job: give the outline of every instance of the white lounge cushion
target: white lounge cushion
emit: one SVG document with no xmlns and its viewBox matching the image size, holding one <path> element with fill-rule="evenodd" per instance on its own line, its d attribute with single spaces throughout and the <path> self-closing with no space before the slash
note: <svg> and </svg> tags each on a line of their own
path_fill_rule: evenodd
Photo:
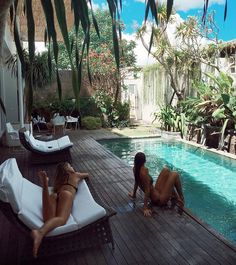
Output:
<svg viewBox="0 0 236 265">
<path fill-rule="evenodd" d="M 71 122 L 78 122 L 79 117 L 78 119 L 78 117 L 66 116 L 66 122 L 70 123 Z"/>
<path fill-rule="evenodd" d="M 58 115 L 52 119 L 52 122 L 54 126 L 57 125 L 65 125 L 65 117 L 64 116 L 60 116 Z"/>
<path fill-rule="evenodd" d="M 57 140 L 60 150 L 62 150 L 70 146 L 73 146 L 73 144 L 70 140 L 68 136 L 66 136 L 68 135 L 64 136 L 58 139 Z"/>
<path fill-rule="evenodd" d="M 72 215 L 77 223 L 78 223 L 79 228 L 81 228 L 101 218 L 106 215 L 106 212 L 104 208 L 95 202 L 94 198 L 93 198 L 85 181 L 86 180 L 82 180 L 79 184 L 77 193 L 75 197 L 72 209 Z"/>
<path fill-rule="evenodd" d="M 70 140 L 68 136 L 64 136 L 56 140 L 48 141 L 41 141 L 34 138 L 32 134 L 28 131 L 24 132 L 26 140 L 27 140 L 32 147 L 36 150 L 47 153 L 53 152 L 57 151 L 62 150 L 70 146 L 73 146 L 73 144 Z"/>
<path fill-rule="evenodd" d="M 14 128 L 10 122 L 9 122 L 7 123 L 6 124 L 6 129 L 8 133 L 14 133 L 14 132 L 18 134 L 18 130 L 14 129 Z"/>
<path fill-rule="evenodd" d="M 48 152 L 52 152 L 60 150 L 60 147 L 58 143 L 58 140 L 51 140 L 53 141 L 49 141 L 45 142 L 45 151 Z"/>
<path fill-rule="evenodd" d="M 23 178 L 18 168 L 15 158 L 12 158 L 5 161 L 0 167 L 0 199 L 10 203 L 15 213 L 17 213 L 19 218 L 25 225 L 31 229 L 38 229 L 43 225 L 42 208 L 42 188 Z M 74 200 L 71 214 L 66 224 L 66 225 L 58 227 L 50 232 L 47 236 L 53 236 L 75 231 L 101 218 L 107 214 L 104 208 L 95 202 L 84 179 L 79 184 L 77 193 Z"/>
<path fill-rule="evenodd" d="M 23 183 L 23 178 L 21 172 L 20 172 L 15 158 L 10 158 L 0 165 L 0 199 L 3 201 L 8 202 L 11 204 L 12 208 L 15 213 L 19 212 L 22 206 L 22 199 L 21 199 Z"/>
<path fill-rule="evenodd" d="M 40 228 L 43 224 L 42 209 L 42 188 L 34 184 L 26 179 L 23 179 L 22 200 L 22 207 L 19 213 L 18 214 L 19 219 L 28 227 L 31 229 L 36 229 Z M 77 230 L 78 230 L 78 225 L 75 221 L 71 214 L 66 224 L 63 226 L 58 227 L 53 230 L 46 235 L 48 236 L 53 236 L 70 232 Z"/>
</svg>

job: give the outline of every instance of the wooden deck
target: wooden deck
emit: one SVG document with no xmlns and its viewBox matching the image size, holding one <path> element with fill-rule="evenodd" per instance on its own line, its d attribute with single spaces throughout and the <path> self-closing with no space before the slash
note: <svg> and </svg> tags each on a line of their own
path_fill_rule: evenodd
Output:
<svg viewBox="0 0 236 265">
<path fill-rule="evenodd" d="M 115 248 L 113 251 L 110 245 L 106 245 L 52 258 L 41 260 L 34 260 L 29 264 L 73 265 L 88 264 L 86 265 L 120 264 L 195 264 L 236 264 L 236 248 L 227 245 L 186 214 L 180 215 L 174 210 L 161 209 L 157 207 L 153 208 L 155 212 L 152 218 L 145 218 L 141 212 L 142 206 L 143 196 L 140 192 L 135 202 L 131 201 L 127 195 L 132 189 L 133 185 L 133 177 L 131 168 L 110 152 L 104 149 L 94 138 L 107 138 L 111 135 L 99 133 L 89 135 L 81 131 L 74 131 L 69 133 L 74 145 L 71 151 L 72 155 L 73 166 L 78 170 L 89 172 L 91 176 L 91 180 L 92 184 L 102 200 L 117 211 L 117 215 L 110 218 L 115 244 Z M 4 216 L 0 212 L 0 264 L 15 264 L 17 250 L 13 245 L 20 245 L 20 239 L 15 228 L 10 225 Z M 28 151 L 22 148 L 8 148 L 0 147 L 0 163 L 11 156 L 16 158 L 20 169 L 24 176 L 38 185 L 38 180 L 36 176 L 36 172 L 41 169 L 45 169 L 52 175 L 56 165 L 30 165 L 29 160 Z M 54 181 L 51 177 L 50 182 Z"/>
</svg>

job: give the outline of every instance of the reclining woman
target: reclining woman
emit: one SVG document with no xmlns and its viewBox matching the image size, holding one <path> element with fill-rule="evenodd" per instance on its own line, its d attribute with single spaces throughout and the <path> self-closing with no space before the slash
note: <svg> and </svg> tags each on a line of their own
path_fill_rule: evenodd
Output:
<svg viewBox="0 0 236 265">
<path fill-rule="evenodd" d="M 47 175 L 45 171 L 39 171 L 38 175 L 42 183 L 43 188 L 42 195 L 42 211 L 44 223 L 42 227 L 36 230 L 32 230 L 31 235 L 33 239 L 33 256 L 37 258 L 38 250 L 43 238 L 47 233 L 59 226 L 65 225 L 70 215 L 73 203 L 74 198 L 77 191 L 78 183 L 84 178 L 88 177 L 88 173 L 84 173 L 76 172 L 70 164 L 66 162 L 57 165 L 56 169 L 54 186 L 52 194 L 49 194 L 48 185 L 48 179 Z"/>
<path fill-rule="evenodd" d="M 146 158 L 144 153 L 138 152 L 135 156 L 134 160 L 134 164 L 133 171 L 135 180 L 134 187 L 132 192 L 128 194 L 131 198 L 136 198 L 136 193 L 138 186 L 145 193 L 144 198 L 144 206 L 143 210 L 144 216 L 151 216 L 152 212 L 148 207 L 148 203 L 149 199 L 155 204 L 161 205 L 165 205 L 169 200 L 177 200 L 178 205 L 182 208 L 184 205 L 184 198 L 181 184 L 178 172 L 171 171 L 165 166 L 160 173 L 154 186 L 153 185 L 153 179 L 149 174 L 149 170 L 145 166 Z"/>
</svg>

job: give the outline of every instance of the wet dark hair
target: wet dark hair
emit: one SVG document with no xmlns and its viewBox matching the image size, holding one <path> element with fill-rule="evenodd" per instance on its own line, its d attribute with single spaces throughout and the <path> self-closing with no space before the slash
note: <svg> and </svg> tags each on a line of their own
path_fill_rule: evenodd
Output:
<svg viewBox="0 0 236 265">
<path fill-rule="evenodd" d="M 55 176 L 54 181 L 54 192 L 57 192 L 60 188 L 62 185 L 63 184 L 67 181 L 68 177 L 69 177 L 68 168 L 69 163 L 67 162 L 61 162 L 63 163 L 59 163 L 56 168 Z"/>
<path fill-rule="evenodd" d="M 140 152 L 139 152 L 135 155 L 134 162 L 134 172 L 135 182 L 138 183 L 139 183 L 140 174 L 140 170 L 142 166 L 143 166 L 146 161 L 146 157 L 144 153 Z"/>
</svg>

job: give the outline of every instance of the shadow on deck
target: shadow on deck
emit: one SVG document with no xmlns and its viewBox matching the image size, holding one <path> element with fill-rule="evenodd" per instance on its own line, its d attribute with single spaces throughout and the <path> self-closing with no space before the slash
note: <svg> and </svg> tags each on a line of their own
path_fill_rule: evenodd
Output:
<svg viewBox="0 0 236 265">
<path fill-rule="evenodd" d="M 132 189 L 133 185 L 133 180 L 132 169 L 118 158 L 103 148 L 95 139 L 108 138 L 110 134 L 98 133 L 89 135 L 81 131 L 73 131 L 68 133 L 74 145 L 71 151 L 72 157 L 72 163 L 75 168 L 80 171 L 90 172 L 91 178 L 91 182 L 103 202 L 112 207 L 117 211 L 117 215 L 110 219 L 115 245 L 115 251 L 108 245 L 88 249 L 67 255 L 63 255 L 42 260 L 34 260 L 29 264 L 50 264 L 54 265 L 61 264 L 65 265 L 94 264 L 102 265 L 123 264 L 219 264 L 236 264 L 236 253 L 235 248 L 230 247 L 203 227 L 197 222 L 186 214 L 180 215 L 174 210 L 166 210 L 155 207 L 153 218 L 145 218 L 141 211 L 143 198 L 141 193 L 138 194 L 136 202 L 132 202 L 127 195 Z M 0 264 L 15 264 L 20 239 L 15 228 L 11 226 L 0 212 Z M 21 171 L 26 178 L 37 184 L 39 182 L 36 175 L 37 171 L 43 169 L 47 171 L 49 176 L 53 174 L 56 165 L 29 165 L 29 152 L 22 148 L 18 148 L 12 149 L 1 147 L 0 163 L 10 157 L 16 158 Z M 49 179 L 52 185 L 53 178 Z"/>
</svg>

